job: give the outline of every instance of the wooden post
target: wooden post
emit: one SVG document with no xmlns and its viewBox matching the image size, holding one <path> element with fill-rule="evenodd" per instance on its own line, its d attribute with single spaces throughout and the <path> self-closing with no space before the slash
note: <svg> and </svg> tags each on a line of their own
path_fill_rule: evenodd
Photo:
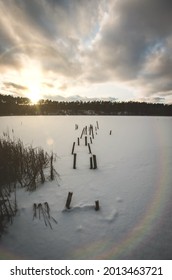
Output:
<svg viewBox="0 0 172 280">
<path fill-rule="evenodd" d="M 94 135 L 93 126 L 92 129 L 92 137 L 94 140 Z"/>
<path fill-rule="evenodd" d="M 54 174 L 53 161 L 53 152 L 50 158 L 50 179 L 53 180 L 54 178 Z"/>
<path fill-rule="evenodd" d="M 92 125 L 90 123 L 89 130 L 89 135 L 91 135 L 92 129 Z"/>
<path fill-rule="evenodd" d="M 82 138 L 84 132 L 84 128 L 83 128 L 80 138 Z"/>
<path fill-rule="evenodd" d="M 91 150 L 89 142 L 88 145 L 89 152 L 91 155 Z"/>
<path fill-rule="evenodd" d="M 35 202 L 33 205 L 33 219 L 37 217 L 37 204 Z"/>
<path fill-rule="evenodd" d="M 95 202 L 95 211 L 98 211 L 100 209 L 99 204 L 99 200 L 98 200 L 96 201 Z"/>
<path fill-rule="evenodd" d="M 75 142 L 73 142 L 72 153 L 70 154 L 74 154 Z"/>
<path fill-rule="evenodd" d="M 78 142 L 78 147 L 80 144 L 80 138 L 79 137 L 77 138 Z"/>
<path fill-rule="evenodd" d="M 97 126 L 97 129 L 99 129 L 99 125 L 97 120 L 96 122 Z"/>
<path fill-rule="evenodd" d="M 93 169 L 97 169 L 97 162 L 96 155 L 93 155 Z"/>
<path fill-rule="evenodd" d="M 93 169 L 93 160 L 91 156 L 90 159 L 90 169 Z"/>
<path fill-rule="evenodd" d="M 76 153 L 72 154 L 74 155 L 73 162 L 73 169 L 76 169 L 76 158 L 77 154 Z"/>
<path fill-rule="evenodd" d="M 87 136 L 85 136 L 85 146 L 87 146 Z"/>
<path fill-rule="evenodd" d="M 73 193 L 74 192 L 69 192 L 68 195 L 66 202 L 66 208 L 69 209 L 70 209 L 70 205 Z"/>
</svg>

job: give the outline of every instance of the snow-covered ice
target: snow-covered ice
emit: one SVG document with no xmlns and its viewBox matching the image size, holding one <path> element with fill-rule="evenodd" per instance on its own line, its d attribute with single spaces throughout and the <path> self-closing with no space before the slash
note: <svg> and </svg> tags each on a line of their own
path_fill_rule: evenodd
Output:
<svg viewBox="0 0 172 280">
<path fill-rule="evenodd" d="M 17 191 L 18 211 L 13 224 L 8 226 L 7 233 L 0 239 L 0 259 L 7 259 L 172 259 L 172 174 L 171 170 L 172 162 L 172 117 L 87 116 L 21 116 L 17 117 L 0 117 L 0 135 L 8 131 L 11 137 L 20 138 L 25 145 L 40 146 L 50 153 L 52 151 L 57 154 L 55 167 L 60 176 L 53 181 L 44 183 L 35 192 L 29 193 L 22 189 Z M 81 134 L 83 127 L 91 124 L 95 126 L 98 120 L 99 128 L 91 146 L 92 153 L 97 156 L 98 169 L 90 170 L 90 155 L 83 136 L 79 147 L 76 140 Z M 43 203 L 48 202 L 50 209 L 52 229 L 44 223 L 43 219 L 33 218 L 33 203 Z M 73 192 L 71 204 L 71 209 L 64 209 L 68 192 Z M 75 140 L 75 150 L 77 154 L 76 169 L 73 169 L 72 145 Z M 94 204 L 97 199 L 100 204 L 100 211 L 95 211 Z M 75 130 L 75 124 L 79 126 Z M 53 217 L 58 222 L 54 222 Z"/>
</svg>

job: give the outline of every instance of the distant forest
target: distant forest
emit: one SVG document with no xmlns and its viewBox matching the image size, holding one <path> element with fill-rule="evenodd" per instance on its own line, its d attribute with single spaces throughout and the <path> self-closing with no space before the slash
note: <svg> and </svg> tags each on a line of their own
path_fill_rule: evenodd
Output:
<svg viewBox="0 0 172 280">
<path fill-rule="evenodd" d="M 62 102 L 49 100 L 41 100 L 35 105 L 31 105 L 29 98 L 18 97 L 14 97 L 10 95 L 4 95 L 0 94 L 0 116 L 17 115 L 136 115 L 159 116 L 172 116 L 172 103 L 171 105 L 155 103 L 157 104 L 142 102 L 132 102 L 134 101 L 126 102 L 98 101 L 91 101 L 87 102 L 83 101 Z"/>
</svg>

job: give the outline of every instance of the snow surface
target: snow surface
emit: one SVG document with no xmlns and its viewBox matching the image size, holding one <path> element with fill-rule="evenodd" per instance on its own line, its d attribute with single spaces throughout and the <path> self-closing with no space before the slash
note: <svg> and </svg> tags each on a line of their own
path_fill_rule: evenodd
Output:
<svg viewBox="0 0 172 280">
<path fill-rule="evenodd" d="M 29 193 L 22 189 L 17 191 L 18 211 L 13 224 L 8 226 L 8 232 L 0 239 L 0 259 L 7 259 L 172 259 L 172 174 L 171 170 L 172 162 L 172 117 L 164 117 L 89 116 L 22 116 L 17 117 L 0 117 L 0 135 L 8 131 L 11 137 L 20 138 L 25 144 L 43 148 L 50 153 L 52 151 L 58 155 L 54 166 L 61 177 L 51 182 L 47 182 L 39 187 L 35 192 Z M 95 127 L 98 120 L 99 128 L 91 146 L 92 153 L 97 156 L 98 169 L 91 171 L 89 161 L 90 155 L 83 138 L 79 147 L 77 143 L 77 137 L 80 137 L 83 127 L 91 124 Z M 57 225 L 51 217 L 50 221 L 53 228 L 46 226 L 42 217 L 33 219 L 33 203 L 43 203 L 48 202 L 52 217 L 57 221 Z M 72 143 L 76 141 L 75 150 L 77 157 L 76 169 L 73 169 Z M 70 211 L 65 208 L 68 192 L 73 192 Z M 100 204 L 100 210 L 95 212 L 94 205 L 97 199 Z M 75 130 L 75 123 L 80 127 Z"/>
</svg>

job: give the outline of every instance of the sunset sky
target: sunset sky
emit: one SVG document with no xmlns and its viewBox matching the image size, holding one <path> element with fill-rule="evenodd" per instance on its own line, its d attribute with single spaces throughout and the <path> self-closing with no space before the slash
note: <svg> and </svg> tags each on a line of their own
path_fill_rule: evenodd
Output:
<svg viewBox="0 0 172 280">
<path fill-rule="evenodd" d="M 172 0 L 167 0 L 0 0 L 0 94 L 11 94 L 15 96 L 29 97 L 34 102 L 41 98 L 46 98 L 58 100 L 59 96 L 66 99 L 88 98 L 113 98 L 119 101 L 126 101 L 130 100 L 139 101 L 172 103 Z"/>
</svg>

